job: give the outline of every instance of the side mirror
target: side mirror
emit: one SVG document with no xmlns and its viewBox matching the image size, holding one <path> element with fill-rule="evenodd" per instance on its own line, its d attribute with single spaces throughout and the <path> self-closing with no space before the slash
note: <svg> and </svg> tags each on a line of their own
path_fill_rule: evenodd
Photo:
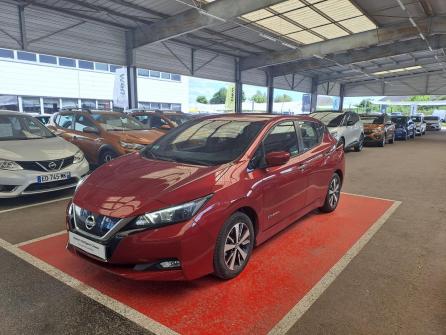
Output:
<svg viewBox="0 0 446 335">
<path fill-rule="evenodd" d="M 160 128 L 160 129 L 165 130 L 170 130 L 171 128 L 171 126 L 166 124 L 164 126 L 163 124 Z"/>
<path fill-rule="evenodd" d="M 271 152 L 267 154 L 266 154 L 265 158 L 267 167 L 271 167 L 283 165 L 287 163 L 289 161 L 290 157 L 290 153 L 289 153 L 285 151 L 274 151 L 276 152 Z"/>
<path fill-rule="evenodd" d="M 352 120 L 349 120 L 347 123 L 347 126 L 352 126 L 356 123 Z"/>
<path fill-rule="evenodd" d="M 84 133 L 88 133 L 97 134 L 99 133 L 98 129 L 93 127 L 85 127 L 83 130 Z"/>
</svg>

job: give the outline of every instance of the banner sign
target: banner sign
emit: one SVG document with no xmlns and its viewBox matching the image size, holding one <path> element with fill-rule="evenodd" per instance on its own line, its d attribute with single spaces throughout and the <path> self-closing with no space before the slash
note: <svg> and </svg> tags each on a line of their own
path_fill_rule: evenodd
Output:
<svg viewBox="0 0 446 335">
<path fill-rule="evenodd" d="M 115 73 L 115 77 L 113 97 L 113 106 L 121 108 L 128 109 L 129 105 L 128 92 L 127 69 L 124 67 L 117 69 Z"/>
</svg>

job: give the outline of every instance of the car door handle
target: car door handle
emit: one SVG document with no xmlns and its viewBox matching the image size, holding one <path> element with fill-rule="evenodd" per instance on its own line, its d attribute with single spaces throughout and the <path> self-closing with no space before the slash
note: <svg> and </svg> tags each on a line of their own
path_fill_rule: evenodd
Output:
<svg viewBox="0 0 446 335">
<path fill-rule="evenodd" d="M 302 171 L 301 172 L 305 171 L 306 167 L 307 169 L 307 164 L 305 163 L 303 163 L 298 166 L 298 170 Z"/>
</svg>

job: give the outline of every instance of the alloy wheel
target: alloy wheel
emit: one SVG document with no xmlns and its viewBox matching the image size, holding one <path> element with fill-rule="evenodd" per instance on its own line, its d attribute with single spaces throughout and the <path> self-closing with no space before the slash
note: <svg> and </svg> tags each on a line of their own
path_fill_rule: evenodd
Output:
<svg viewBox="0 0 446 335">
<path fill-rule="evenodd" d="M 340 191 L 340 183 L 338 178 L 333 178 L 331 182 L 330 183 L 328 193 L 329 199 L 329 204 L 332 208 L 336 207 L 337 203 L 339 199 Z"/>
<path fill-rule="evenodd" d="M 224 258 L 226 266 L 232 271 L 237 270 L 243 266 L 247 260 L 249 253 L 251 241 L 251 235 L 248 226 L 243 222 L 237 222 L 231 229 L 227 235 L 224 247 Z"/>
</svg>

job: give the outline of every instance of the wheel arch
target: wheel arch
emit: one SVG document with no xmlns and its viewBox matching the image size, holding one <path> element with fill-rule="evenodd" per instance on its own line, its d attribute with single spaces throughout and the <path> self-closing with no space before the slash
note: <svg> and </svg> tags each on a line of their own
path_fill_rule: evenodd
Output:
<svg viewBox="0 0 446 335">
<path fill-rule="evenodd" d="M 237 209 L 234 213 L 237 212 L 241 212 L 247 215 L 251 220 L 253 224 L 255 237 L 258 235 L 259 229 L 259 220 L 257 212 L 251 207 L 247 206 L 245 206 Z"/>
</svg>

